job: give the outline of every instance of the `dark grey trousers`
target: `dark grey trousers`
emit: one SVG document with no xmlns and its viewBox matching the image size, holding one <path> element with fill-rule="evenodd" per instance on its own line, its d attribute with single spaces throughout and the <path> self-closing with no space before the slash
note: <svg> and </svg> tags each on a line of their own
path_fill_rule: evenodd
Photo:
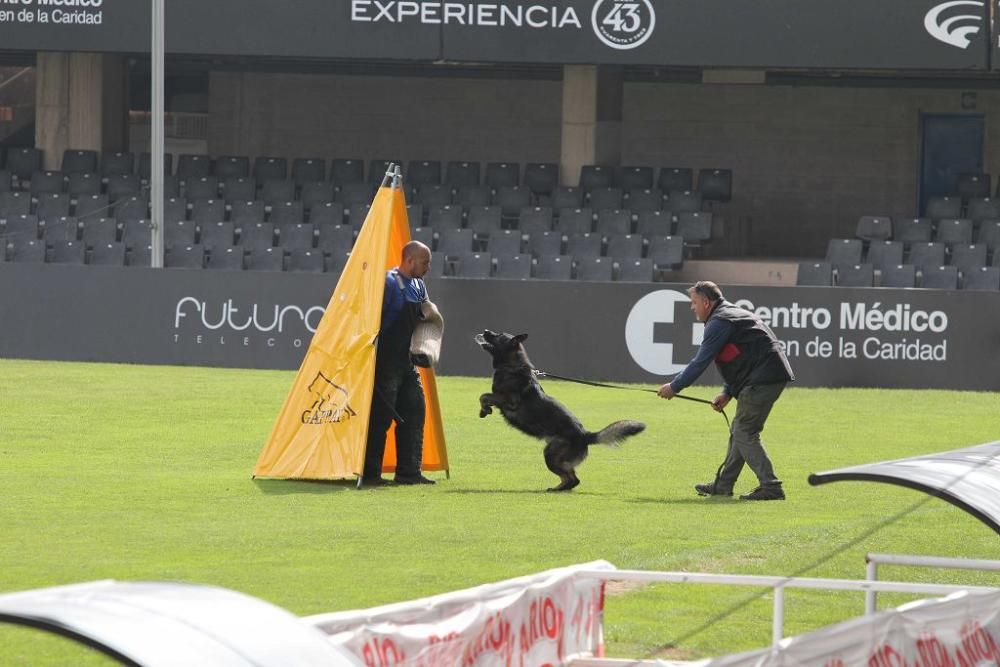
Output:
<svg viewBox="0 0 1000 667">
<path fill-rule="evenodd" d="M 778 486 L 782 483 L 775 475 L 772 464 L 763 446 L 760 435 L 773 406 L 787 384 L 785 383 L 746 386 L 741 392 L 737 402 L 737 409 L 733 420 L 726 458 L 719 473 L 716 488 L 731 492 L 745 464 L 757 475 L 760 487 Z"/>
</svg>

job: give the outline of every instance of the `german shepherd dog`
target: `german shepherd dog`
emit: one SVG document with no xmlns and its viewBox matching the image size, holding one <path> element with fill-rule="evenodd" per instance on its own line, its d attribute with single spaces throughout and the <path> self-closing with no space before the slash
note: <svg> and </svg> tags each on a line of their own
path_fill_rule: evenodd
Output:
<svg viewBox="0 0 1000 667">
<path fill-rule="evenodd" d="M 485 330 L 474 339 L 493 358 L 492 392 L 480 395 L 480 418 L 492 414 L 492 407 L 497 407 L 508 424 L 528 435 L 545 440 L 544 458 L 547 468 L 560 478 L 560 484 L 547 491 L 569 491 L 581 483 L 574 470 L 587 458 L 589 444 L 618 445 L 627 437 L 643 432 L 646 424 L 636 421 L 617 421 L 597 432 L 586 431 L 580 421 L 562 404 L 545 393 L 536 378 L 535 371 L 522 345 L 528 334 L 513 335 Z"/>
</svg>

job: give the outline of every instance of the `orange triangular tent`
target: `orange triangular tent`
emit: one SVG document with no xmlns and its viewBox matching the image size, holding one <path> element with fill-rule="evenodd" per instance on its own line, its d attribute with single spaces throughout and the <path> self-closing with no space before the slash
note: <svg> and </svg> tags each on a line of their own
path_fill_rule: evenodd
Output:
<svg viewBox="0 0 1000 667">
<path fill-rule="evenodd" d="M 297 375 L 255 467 L 253 476 L 289 479 L 341 479 L 361 476 L 374 381 L 375 343 L 380 324 L 386 271 L 398 264 L 403 247 L 410 239 L 405 200 L 397 173 L 394 185 L 380 187 Z M 429 471 L 449 470 L 434 371 L 420 368 L 426 406 L 422 470 Z M 395 448 L 394 429 L 389 429 L 383 471 L 395 471 Z"/>
</svg>

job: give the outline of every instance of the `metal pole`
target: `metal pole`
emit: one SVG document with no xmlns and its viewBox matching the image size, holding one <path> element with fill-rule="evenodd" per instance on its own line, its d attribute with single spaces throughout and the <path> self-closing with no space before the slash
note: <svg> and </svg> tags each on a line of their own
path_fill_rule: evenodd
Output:
<svg viewBox="0 0 1000 667">
<path fill-rule="evenodd" d="M 162 268 L 164 263 L 163 202 L 164 156 L 164 0 L 152 0 L 151 76 L 152 84 L 151 126 L 152 130 L 151 143 L 150 201 L 151 219 L 151 267 Z"/>
<path fill-rule="evenodd" d="M 877 591 L 873 589 L 869 589 L 865 595 L 865 615 L 872 615 L 876 613 L 877 603 Z M 866 581 L 877 581 L 877 573 L 878 563 L 870 558 L 866 557 Z"/>
<path fill-rule="evenodd" d="M 784 586 L 776 586 L 773 590 L 774 597 L 773 608 L 772 631 L 772 645 L 777 646 L 781 641 L 783 637 L 784 598 Z"/>
</svg>

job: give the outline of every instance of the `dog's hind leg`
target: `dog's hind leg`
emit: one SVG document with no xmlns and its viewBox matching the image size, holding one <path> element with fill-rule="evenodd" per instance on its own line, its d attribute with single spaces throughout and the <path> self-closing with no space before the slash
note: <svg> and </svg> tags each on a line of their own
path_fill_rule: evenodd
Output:
<svg viewBox="0 0 1000 667">
<path fill-rule="evenodd" d="M 547 489 L 547 491 L 554 492 L 568 491 L 577 486 L 580 482 L 571 466 L 567 463 L 567 456 L 569 452 L 568 443 L 560 440 L 550 440 L 543 451 L 547 468 L 558 476 L 562 482 L 558 485 Z"/>
</svg>

